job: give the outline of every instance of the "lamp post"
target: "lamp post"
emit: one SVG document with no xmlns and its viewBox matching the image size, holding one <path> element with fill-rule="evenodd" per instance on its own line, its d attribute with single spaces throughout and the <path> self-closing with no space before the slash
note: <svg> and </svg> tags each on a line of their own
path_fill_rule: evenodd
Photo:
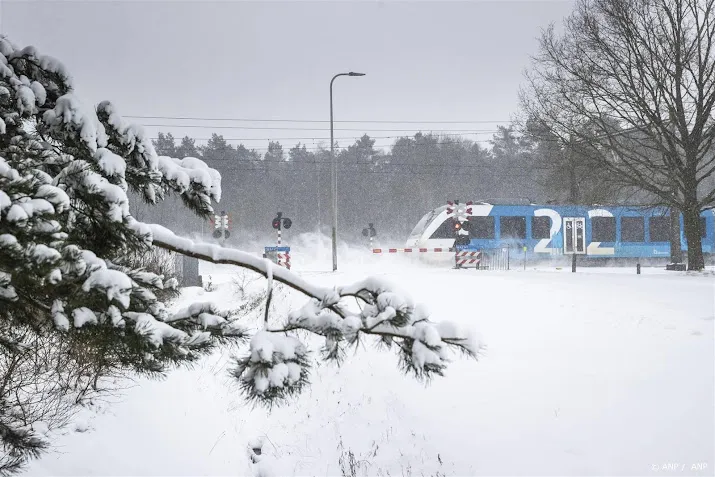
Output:
<svg viewBox="0 0 715 477">
<path fill-rule="evenodd" d="M 332 249 L 333 271 L 337 271 L 337 232 L 338 212 L 337 189 L 337 167 L 336 158 L 334 152 L 333 125 L 333 83 L 338 76 L 364 76 L 364 73 L 349 72 L 337 74 L 331 79 L 330 86 L 330 140 L 331 162 L 331 183 L 332 205 Z"/>
</svg>

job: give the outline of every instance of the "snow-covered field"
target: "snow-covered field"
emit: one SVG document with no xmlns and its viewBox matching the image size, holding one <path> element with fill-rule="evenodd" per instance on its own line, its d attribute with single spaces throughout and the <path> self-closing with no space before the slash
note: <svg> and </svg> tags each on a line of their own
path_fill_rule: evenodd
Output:
<svg viewBox="0 0 715 477">
<path fill-rule="evenodd" d="M 229 353 L 212 355 L 190 370 L 178 370 L 163 381 L 141 381 L 114 404 L 97 406 L 56 441 L 57 449 L 29 467 L 29 475 L 253 475 L 255 469 L 248 460 L 247 443 L 262 436 L 266 458 L 276 475 L 349 475 L 352 452 L 355 475 L 385 476 L 480 475 L 712 475 L 715 470 L 715 291 L 713 274 L 691 275 L 645 268 L 640 276 L 632 269 L 580 269 L 577 274 L 551 269 L 490 272 L 429 267 L 400 257 L 369 256 L 342 248 L 339 273 L 329 273 L 329 252 L 294 254 L 294 270 L 320 284 L 344 284 L 372 274 L 389 278 L 431 308 L 434 318 L 465 323 L 479 332 L 488 349 L 478 362 L 457 358 L 444 376 L 425 386 L 398 372 L 395 355 L 368 347 L 349 357 L 340 370 L 325 364 L 314 371 L 311 387 L 290 406 L 269 411 L 246 405 L 227 375 Z M 233 282 L 236 269 L 202 264 L 202 274 L 210 275 L 217 290 L 186 289 L 178 307 L 200 294 L 227 308 L 243 301 Z M 290 308 L 302 305 L 305 297 L 283 291 L 273 316 L 276 320 Z M 266 282 L 260 279 L 248 284 L 247 293 L 261 291 Z"/>
</svg>

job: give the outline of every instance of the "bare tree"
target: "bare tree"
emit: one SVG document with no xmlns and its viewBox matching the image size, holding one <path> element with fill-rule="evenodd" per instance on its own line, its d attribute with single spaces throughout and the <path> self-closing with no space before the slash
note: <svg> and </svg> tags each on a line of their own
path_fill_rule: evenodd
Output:
<svg viewBox="0 0 715 477">
<path fill-rule="evenodd" d="M 649 195 L 651 205 L 663 205 L 678 209 L 683 213 L 688 244 L 688 268 L 698 270 L 705 266 L 702 252 L 700 212 L 715 207 L 715 190 L 705 185 L 715 170 L 713 106 L 715 102 L 715 0 L 579 0 L 574 12 L 565 22 L 563 34 L 557 34 L 552 24 L 540 39 L 540 50 L 527 74 L 528 86 L 522 93 L 522 103 L 528 114 L 541 119 L 562 137 L 569 136 L 588 147 L 590 160 L 624 186 L 636 187 Z"/>
<path fill-rule="evenodd" d="M 607 170 L 592 164 L 589 144 L 583 145 L 569 134 L 561 136 L 559 130 L 552 130 L 549 124 L 536 116 L 517 122 L 525 140 L 531 145 L 530 164 L 535 180 L 546 192 L 551 202 L 560 203 L 611 204 L 625 197 L 632 199 L 633 193 L 617 185 Z M 529 97 L 524 97 L 523 101 L 528 106 Z"/>
</svg>

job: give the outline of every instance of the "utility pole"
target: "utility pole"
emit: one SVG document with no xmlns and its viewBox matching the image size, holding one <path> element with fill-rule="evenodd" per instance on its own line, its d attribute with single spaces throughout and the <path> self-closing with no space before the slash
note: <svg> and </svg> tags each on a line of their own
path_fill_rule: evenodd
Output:
<svg viewBox="0 0 715 477">
<path fill-rule="evenodd" d="M 364 73 L 349 72 L 337 74 L 331 79 L 330 86 L 330 140 L 331 162 L 331 181 L 332 203 L 332 249 L 333 271 L 337 271 L 337 233 L 338 211 L 337 188 L 337 165 L 334 150 L 333 106 L 333 83 L 338 76 L 364 76 Z"/>
</svg>

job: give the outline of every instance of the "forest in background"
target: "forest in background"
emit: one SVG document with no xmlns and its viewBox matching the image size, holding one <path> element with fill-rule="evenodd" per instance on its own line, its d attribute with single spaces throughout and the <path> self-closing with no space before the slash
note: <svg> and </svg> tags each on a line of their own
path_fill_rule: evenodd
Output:
<svg viewBox="0 0 715 477">
<path fill-rule="evenodd" d="M 401 244 L 418 221 L 426 212 L 453 199 L 510 203 L 568 203 L 574 189 L 578 190 L 579 201 L 587 203 L 614 203 L 614 192 L 604 185 L 605 178 L 581 163 L 565 157 L 562 150 L 540 132 L 527 127 L 520 133 L 514 125 L 497 127 L 488 148 L 463 137 L 419 132 L 396 139 L 390 147 L 382 149 L 375 146 L 375 139 L 365 134 L 346 147 L 337 144 L 339 233 L 340 240 L 361 241 L 361 231 L 372 222 L 383 244 Z M 225 211 L 231 216 L 233 240 L 247 240 L 272 233 L 271 221 L 278 210 L 293 220 L 293 226 L 285 238 L 289 244 L 291 234 L 321 231 L 328 236 L 330 228 L 330 149 L 324 146 L 315 147 L 300 143 L 286 149 L 279 141 L 270 141 L 265 153 L 240 145 L 233 146 L 222 135 L 214 133 L 205 144 L 197 145 L 197 140 L 187 136 L 179 140 L 170 133 L 159 133 L 153 141 L 158 154 L 176 157 L 198 157 L 221 172 L 223 195 L 217 211 Z M 171 200 L 159 207 L 133 211 L 139 215 L 189 234 L 212 232 L 211 223 L 198 221 Z"/>
</svg>

